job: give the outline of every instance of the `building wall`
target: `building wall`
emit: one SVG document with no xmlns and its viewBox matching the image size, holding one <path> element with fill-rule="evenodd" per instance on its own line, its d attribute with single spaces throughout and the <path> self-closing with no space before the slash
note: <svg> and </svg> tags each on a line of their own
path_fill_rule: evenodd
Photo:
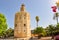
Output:
<svg viewBox="0 0 59 40">
<path fill-rule="evenodd" d="M 30 17 L 29 13 L 22 11 L 18 12 L 15 14 L 15 25 L 14 36 L 18 38 L 23 38 L 27 37 L 30 38 L 31 37 L 30 24 Z"/>
</svg>

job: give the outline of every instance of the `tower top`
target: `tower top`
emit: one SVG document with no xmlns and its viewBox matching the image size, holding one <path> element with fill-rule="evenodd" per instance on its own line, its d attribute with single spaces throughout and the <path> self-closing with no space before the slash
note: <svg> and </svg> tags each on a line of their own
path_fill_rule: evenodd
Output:
<svg viewBox="0 0 59 40">
<path fill-rule="evenodd" d="M 23 3 L 21 6 L 25 6 Z"/>
<path fill-rule="evenodd" d="M 26 5 L 22 4 L 20 10 L 21 11 L 25 11 L 25 6 Z"/>
</svg>

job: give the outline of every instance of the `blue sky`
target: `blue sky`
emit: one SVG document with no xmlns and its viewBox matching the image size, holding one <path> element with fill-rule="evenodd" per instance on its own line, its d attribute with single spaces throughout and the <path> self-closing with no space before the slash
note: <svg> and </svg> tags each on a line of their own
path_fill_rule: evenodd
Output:
<svg viewBox="0 0 59 40">
<path fill-rule="evenodd" d="M 53 17 L 54 13 L 52 11 L 51 6 L 55 4 L 54 3 L 53 0 L 52 1 L 50 0 L 0 0 L 0 13 L 3 13 L 6 17 L 8 25 L 8 27 L 14 28 L 14 21 L 15 13 L 18 11 L 20 11 L 20 7 L 22 3 L 24 3 L 26 7 L 26 10 L 30 13 L 31 21 L 31 29 L 37 28 L 36 27 L 36 22 L 35 17 L 38 16 L 39 16 L 40 20 L 39 22 L 39 26 L 45 27 L 44 28 L 50 24 L 56 24 L 56 20 L 53 20 Z"/>
</svg>

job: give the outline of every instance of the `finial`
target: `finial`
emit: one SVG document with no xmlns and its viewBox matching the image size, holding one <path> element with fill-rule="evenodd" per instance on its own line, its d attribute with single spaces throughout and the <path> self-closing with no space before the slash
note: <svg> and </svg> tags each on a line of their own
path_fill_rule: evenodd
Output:
<svg viewBox="0 0 59 40">
<path fill-rule="evenodd" d="M 22 4 L 20 10 L 21 11 L 25 11 L 25 6 L 26 5 Z"/>
<path fill-rule="evenodd" d="M 21 6 L 25 6 L 23 3 Z"/>
</svg>

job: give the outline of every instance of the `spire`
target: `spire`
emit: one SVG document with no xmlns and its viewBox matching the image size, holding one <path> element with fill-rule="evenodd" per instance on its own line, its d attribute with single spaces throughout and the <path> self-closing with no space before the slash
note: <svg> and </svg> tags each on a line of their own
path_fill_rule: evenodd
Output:
<svg viewBox="0 0 59 40">
<path fill-rule="evenodd" d="M 25 6 L 26 5 L 22 4 L 20 10 L 21 11 L 25 11 Z"/>
</svg>

